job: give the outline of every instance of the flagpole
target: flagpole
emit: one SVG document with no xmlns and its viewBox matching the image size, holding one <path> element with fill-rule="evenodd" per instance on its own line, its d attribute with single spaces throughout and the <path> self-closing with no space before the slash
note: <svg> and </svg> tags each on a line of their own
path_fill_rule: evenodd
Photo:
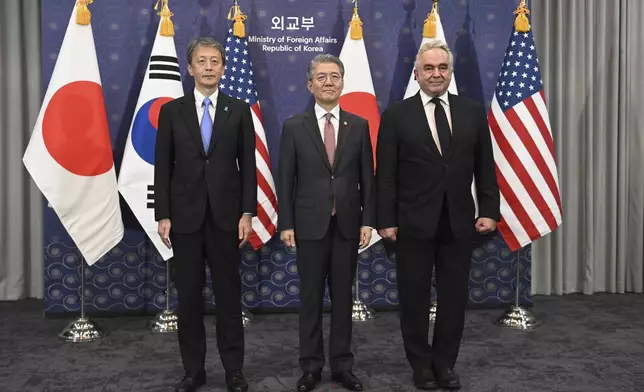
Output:
<svg viewBox="0 0 644 392">
<path fill-rule="evenodd" d="M 171 280 L 170 267 L 170 258 L 166 262 L 166 287 L 165 291 L 166 297 L 166 309 L 158 314 L 152 325 L 152 331 L 156 333 L 165 333 L 178 331 L 178 318 L 175 313 L 170 307 L 170 284 Z"/>
<path fill-rule="evenodd" d="M 353 302 L 352 313 L 352 317 L 353 321 L 365 321 L 370 320 L 376 317 L 375 312 L 371 309 L 361 300 L 359 295 L 360 291 L 359 287 L 359 278 L 360 264 L 358 259 L 356 268 L 355 285 L 355 298 Z"/>
<path fill-rule="evenodd" d="M 515 299 L 514 304 L 499 317 L 495 323 L 499 326 L 521 330 L 529 330 L 538 327 L 540 324 L 534 315 L 526 308 L 519 304 L 520 269 L 521 264 L 520 262 L 521 248 L 517 250 L 516 265 Z"/>
<path fill-rule="evenodd" d="M 97 340 L 105 335 L 90 318 L 85 316 L 85 259 L 81 256 L 80 278 L 81 282 L 80 293 L 81 313 L 80 317 L 68 324 L 58 335 L 59 338 L 68 342 L 72 342 L 76 343 L 81 342 L 87 342 Z"/>
</svg>

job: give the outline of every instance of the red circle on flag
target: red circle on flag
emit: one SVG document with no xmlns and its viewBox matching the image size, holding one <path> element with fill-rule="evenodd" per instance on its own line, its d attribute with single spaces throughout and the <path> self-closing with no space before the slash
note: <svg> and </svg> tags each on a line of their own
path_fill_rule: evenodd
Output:
<svg viewBox="0 0 644 392">
<path fill-rule="evenodd" d="M 149 120 L 154 129 L 158 129 L 158 122 L 160 110 L 161 106 L 166 103 L 173 100 L 173 98 L 165 97 L 159 97 L 154 101 L 150 107 L 149 112 Z"/>
<path fill-rule="evenodd" d="M 375 157 L 377 140 L 380 121 L 380 116 L 376 98 L 373 94 L 365 92 L 351 92 L 340 97 L 340 106 L 346 111 L 359 116 L 367 120 L 369 124 L 370 134 L 375 165 Z"/>
<path fill-rule="evenodd" d="M 113 159 L 103 95 L 101 86 L 95 82 L 83 81 L 77 81 L 65 85 L 55 92 L 50 101 L 45 112 L 42 123 L 42 133 L 45 145 L 49 153 L 62 167 L 75 174 L 83 176 L 95 176 L 108 172 L 113 166 Z"/>
</svg>

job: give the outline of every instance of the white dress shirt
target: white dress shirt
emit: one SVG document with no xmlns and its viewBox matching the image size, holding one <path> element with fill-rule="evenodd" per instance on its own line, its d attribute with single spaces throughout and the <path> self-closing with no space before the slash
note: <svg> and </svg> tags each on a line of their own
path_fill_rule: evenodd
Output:
<svg viewBox="0 0 644 392">
<path fill-rule="evenodd" d="M 195 88 L 194 91 L 196 109 L 198 117 L 198 123 L 201 124 L 204 112 L 203 102 L 206 97 Z M 213 94 L 209 96 L 211 103 L 209 107 L 209 113 L 211 120 L 214 125 L 214 118 L 215 112 L 218 96 L 218 88 Z"/>
<path fill-rule="evenodd" d="M 323 141 L 324 143 L 324 138 L 326 123 L 326 113 L 328 112 L 316 103 L 314 107 L 315 112 L 320 132 Z M 336 105 L 330 112 L 332 114 L 331 121 L 334 128 L 335 139 L 336 143 L 335 144 L 337 149 L 337 143 L 339 126 L 339 122 L 340 106 Z"/>
<path fill-rule="evenodd" d="M 431 97 L 421 90 L 420 91 L 420 95 L 423 106 L 425 110 L 426 117 L 434 140 L 439 152 L 442 154 L 440 142 L 436 125 L 435 116 L 435 104 L 430 100 L 434 97 Z M 449 125 L 450 129 L 450 133 L 452 132 L 451 128 L 452 128 L 451 114 L 449 101 L 448 96 L 448 91 L 437 97 L 441 100 Z"/>
</svg>

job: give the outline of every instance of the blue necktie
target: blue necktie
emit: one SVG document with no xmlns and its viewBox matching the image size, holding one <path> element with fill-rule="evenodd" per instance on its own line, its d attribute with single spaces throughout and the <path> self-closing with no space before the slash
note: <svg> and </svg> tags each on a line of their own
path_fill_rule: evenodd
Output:
<svg viewBox="0 0 644 392">
<path fill-rule="evenodd" d="M 208 152 L 211 138 L 212 134 L 212 129 L 213 127 L 212 120 L 209 113 L 209 107 L 211 103 L 210 99 L 206 97 L 203 102 L 204 109 L 201 124 L 201 134 L 205 152 Z"/>
</svg>

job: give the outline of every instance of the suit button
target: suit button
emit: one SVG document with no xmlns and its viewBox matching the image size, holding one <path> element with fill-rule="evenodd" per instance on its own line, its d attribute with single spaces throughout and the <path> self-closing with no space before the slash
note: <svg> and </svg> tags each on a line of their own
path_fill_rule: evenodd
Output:
<svg viewBox="0 0 644 392">
<path fill-rule="evenodd" d="M 205 163 L 208 164 L 209 164 L 209 160 L 206 160 Z"/>
<path fill-rule="evenodd" d="M 331 177 L 332 181 L 334 178 L 333 174 Z"/>
</svg>

